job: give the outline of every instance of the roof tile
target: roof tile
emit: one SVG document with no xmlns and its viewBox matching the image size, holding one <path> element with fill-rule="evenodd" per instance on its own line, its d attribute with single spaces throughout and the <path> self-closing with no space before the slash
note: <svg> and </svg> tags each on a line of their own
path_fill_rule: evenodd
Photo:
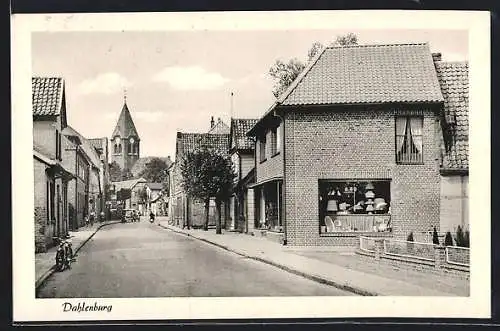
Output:
<svg viewBox="0 0 500 331">
<path fill-rule="evenodd" d="M 437 61 L 435 65 L 442 92 L 444 99 L 444 113 L 445 123 L 451 130 L 450 145 L 449 150 L 444 154 L 443 167 L 447 169 L 465 170 L 468 169 L 468 162 L 469 112 L 468 101 L 469 97 L 468 78 L 468 62 L 443 62 Z"/>
<path fill-rule="evenodd" d="M 428 102 L 439 102 L 443 101 L 431 53 L 427 44 L 394 44 L 392 45 L 363 45 L 326 48 L 304 71 L 280 98 L 283 105 L 343 104 L 362 103 Z"/>
<path fill-rule="evenodd" d="M 258 119 L 232 119 L 231 124 L 233 132 L 233 136 L 236 149 L 254 149 L 254 144 L 252 139 L 245 134 L 257 123 Z"/>
<path fill-rule="evenodd" d="M 61 105 L 64 81 L 59 77 L 32 77 L 32 110 L 34 116 L 59 115 L 61 110 Z"/>
</svg>

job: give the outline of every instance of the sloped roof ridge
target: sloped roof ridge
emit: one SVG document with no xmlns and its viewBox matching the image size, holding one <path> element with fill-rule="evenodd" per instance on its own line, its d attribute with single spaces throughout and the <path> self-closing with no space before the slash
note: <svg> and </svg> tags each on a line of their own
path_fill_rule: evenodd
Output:
<svg viewBox="0 0 500 331">
<path fill-rule="evenodd" d="M 388 47 L 409 46 L 421 46 L 428 45 L 428 42 L 412 43 L 408 42 L 410 43 L 395 43 L 375 44 L 369 44 L 349 45 L 344 45 L 346 46 L 338 45 L 330 45 L 325 47 L 325 49 L 329 49 L 348 48 L 357 48 L 378 47 Z"/>
<path fill-rule="evenodd" d="M 322 49 L 321 49 L 316 56 L 312 59 L 298 76 L 286 90 L 277 99 L 276 103 L 273 105 L 282 103 L 295 89 L 306 76 L 321 57 L 323 55 L 327 48 L 326 47 Z M 272 111 L 273 107 L 269 110 Z"/>
</svg>

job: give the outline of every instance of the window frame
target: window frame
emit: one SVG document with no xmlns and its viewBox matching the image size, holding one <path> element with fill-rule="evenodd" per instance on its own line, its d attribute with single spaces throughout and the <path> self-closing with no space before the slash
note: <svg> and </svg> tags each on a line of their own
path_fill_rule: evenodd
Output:
<svg viewBox="0 0 500 331">
<path fill-rule="evenodd" d="M 263 136 L 259 138 L 259 162 L 262 163 L 266 161 L 267 159 L 266 151 L 267 145 L 266 137 L 264 134 Z"/>
<path fill-rule="evenodd" d="M 424 165 L 424 151 L 425 147 L 423 138 L 424 120 L 425 119 L 423 115 L 396 115 L 394 121 L 395 135 L 394 133 L 395 155 L 395 160 L 396 164 L 401 165 Z M 410 139 L 415 136 L 416 137 L 420 137 L 422 146 L 419 154 L 411 153 L 399 154 L 398 142 L 398 138 L 402 137 L 403 141 L 402 148 L 411 149 L 412 145 Z M 411 125 L 410 123 L 412 118 L 417 118 L 421 120 L 420 135 L 415 135 L 410 132 L 407 132 Z M 405 118 L 405 135 L 398 134 L 398 118 Z M 408 156 L 403 157 L 399 155 L 412 155 L 413 154 L 419 155 L 418 159 L 413 160 Z M 406 147 L 404 145 L 406 141 Z"/>
</svg>

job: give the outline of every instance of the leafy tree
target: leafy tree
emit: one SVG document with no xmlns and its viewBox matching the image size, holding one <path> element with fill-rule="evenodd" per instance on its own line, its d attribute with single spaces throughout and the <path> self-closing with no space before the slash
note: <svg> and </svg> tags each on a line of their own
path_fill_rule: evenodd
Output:
<svg viewBox="0 0 500 331">
<path fill-rule="evenodd" d="M 347 33 L 349 34 L 338 36 L 337 35 L 334 45 L 341 46 L 357 45 L 358 44 L 358 40 L 357 36 L 353 33 Z"/>
<path fill-rule="evenodd" d="M 413 241 L 414 242 L 413 232 L 410 232 L 407 238 L 407 249 L 408 251 L 412 251 L 414 247 Z"/>
<path fill-rule="evenodd" d="M 436 227 L 434 225 L 433 232 L 433 244 L 438 245 L 440 244 L 438 235 Z"/>
<path fill-rule="evenodd" d="M 231 160 L 226 156 L 214 150 L 205 147 L 189 153 L 183 158 L 181 165 L 181 183 L 190 198 L 203 201 L 205 205 L 205 220 L 204 229 L 208 230 L 208 219 L 209 203 L 211 198 L 215 199 L 217 212 L 216 229 L 217 234 L 221 234 L 221 218 L 222 202 L 229 198 L 232 189 L 233 181 L 235 175 Z"/>
<path fill-rule="evenodd" d="M 119 164 L 115 161 L 114 161 L 110 164 L 109 165 L 109 173 L 111 182 L 115 182 L 123 180 L 122 179 L 122 170 Z"/>
<path fill-rule="evenodd" d="M 453 246 L 453 239 L 451 234 L 449 231 L 446 233 L 445 240 L 445 246 Z"/>
<path fill-rule="evenodd" d="M 457 245 L 457 246 L 464 247 L 469 247 L 469 231 L 465 231 L 465 233 L 460 225 L 457 227 L 455 240 Z"/>
<path fill-rule="evenodd" d="M 167 171 L 168 166 L 166 162 L 159 158 L 152 158 L 147 164 L 146 162 L 145 168 L 140 172 L 139 176 L 145 179 L 150 182 L 161 183 L 167 183 L 168 178 Z"/>
<path fill-rule="evenodd" d="M 295 57 L 287 62 L 285 62 L 279 59 L 273 64 L 269 70 L 270 76 L 274 79 L 275 83 L 272 92 L 277 99 L 291 84 L 304 69 L 307 65 Z M 359 43 L 356 35 L 352 33 L 341 36 L 337 36 L 335 40 L 331 45 L 334 46 L 343 46 L 356 45 Z M 308 61 L 310 61 L 325 47 L 321 43 L 316 41 L 312 45 L 308 52 Z"/>
</svg>

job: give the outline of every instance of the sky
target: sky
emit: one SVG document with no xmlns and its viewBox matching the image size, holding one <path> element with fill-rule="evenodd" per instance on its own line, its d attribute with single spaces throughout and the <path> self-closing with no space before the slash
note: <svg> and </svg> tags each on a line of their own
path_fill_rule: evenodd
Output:
<svg viewBox="0 0 500 331">
<path fill-rule="evenodd" d="M 297 58 L 306 61 L 308 48 L 316 41 L 328 44 L 335 40 L 335 36 L 352 32 L 357 35 L 359 44 L 403 43 L 428 42 L 432 52 L 441 52 L 444 61 L 462 61 L 468 59 L 468 31 L 446 30 L 333 30 L 220 31 L 208 30 L 189 31 L 99 32 L 36 32 L 32 34 L 32 71 L 34 76 L 59 76 L 65 79 L 68 123 L 87 138 L 102 137 L 110 138 L 122 109 L 125 89 L 127 96 L 127 104 L 141 139 L 141 157 L 150 156 L 175 157 L 175 142 L 176 132 L 206 132 L 209 128 L 211 116 L 223 119 L 228 125 L 230 117 L 260 118 L 275 100 L 272 91 L 273 82 L 268 74 L 270 66 L 278 59 Z M 230 92 L 234 94 L 231 107 Z"/>
</svg>

